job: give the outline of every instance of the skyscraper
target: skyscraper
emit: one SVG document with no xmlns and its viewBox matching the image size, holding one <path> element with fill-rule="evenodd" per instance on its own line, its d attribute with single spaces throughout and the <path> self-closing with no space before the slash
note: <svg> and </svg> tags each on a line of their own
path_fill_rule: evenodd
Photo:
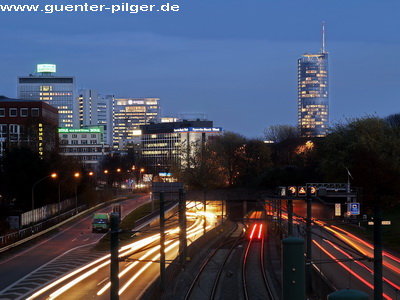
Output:
<svg viewBox="0 0 400 300">
<path fill-rule="evenodd" d="M 159 98 L 113 98 L 113 148 L 116 150 L 122 150 L 130 143 L 131 143 L 141 135 L 140 126 L 158 122 L 160 117 L 160 111 Z"/>
<path fill-rule="evenodd" d="M 320 54 L 304 54 L 298 61 L 298 129 L 301 137 L 322 137 L 326 136 L 329 126 L 329 100 L 328 89 L 329 85 L 328 80 L 328 54 L 325 49 L 325 36 L 324 23 L 322 26 L 322 48 Z"/>
<path fill-rule="evenodd" d="M 112 145 L 112 109 L 113 101 L 112 97 L 101 97 L 96 90 L 86 89 L 82 89 L 78 91 L 79 117 L 79 127 L 83 128 L 89 126 L 102 126 L 104 130 L 104 143 Z"/>
<path fill-rule="evenodd" d="M 79 125 L 78 113 L 75 86 L 75 78 L 68 76 L 56 76 L 52 75 L 56 72 L 56 65 L 50 64 L 38 64 L 36 74 L 31 75 L 24 77 L 18 77 L 18 86 L 17 97 L 26 100 L 36 100 L 43 101 L 58 109 L 59 121 L 59 127 L 78 127 Z"/>
</svg>

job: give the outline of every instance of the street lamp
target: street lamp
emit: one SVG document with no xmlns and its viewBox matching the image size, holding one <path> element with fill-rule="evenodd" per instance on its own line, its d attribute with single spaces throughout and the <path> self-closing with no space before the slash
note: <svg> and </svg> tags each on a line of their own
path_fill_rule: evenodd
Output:
<svg viewBox="0 0 400 300">
<path fill-rule="evenodd" d="M 146 169 L 142 168 L 140 170 L 140 177 L 142 184 L 143 182 L 143 174 L 145 170 Z"/>
<path fill-rule="evenodd" d="M 34 187 L 40 182 L 47 178 L 51 177 L 53 178 L 57 178 L 57 173 L 53 173 L 49 175 L 42 178 L 33 184 L 32 189 L 32 210 L 34 210 Z"/>
<path fill-rule="evenodd" d="M 67 180 L 68 179 L 68 175 L 64 180 L 60 181 L 58 185 L 58 218 L 60 222 L 61 203 L 61 184 Z M 75 191 L 75 210 L 77 210 L 77 184 L 76 182 Z M 80 177 L 80 173 L 77 172 L 73 174 L 75 178 L 79 178 Z"/>
<path fill-rule="evenodd" d="M 78 178 L 80 177 L 80 173 L 79 172 L 75 172 L 77 173 L 74 173 L 74 177 L 77 179 L 75 185 L 75 214 L 77 214 L 77 205 L 78 203 L 77 194 Z"/>
</svg>

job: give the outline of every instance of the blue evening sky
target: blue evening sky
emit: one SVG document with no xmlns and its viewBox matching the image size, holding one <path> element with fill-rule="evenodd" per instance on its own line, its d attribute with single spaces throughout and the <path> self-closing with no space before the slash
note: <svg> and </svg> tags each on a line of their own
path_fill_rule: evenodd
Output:
<svg viewBox="0 0 400 300">
<path fill-rule="evenodd" d="M 119 5 L 123 3 L 161 5 L 167 3 L 180 6 L 180 12 L 142 12 L 135 14 L 102 12 L 80 13 L 70 12 L 47 14 L 40 12 L 0 12 L 0 95 L 16 97 L 16 78 L 33 72 L 37 63 L 57 63 L 57 75 L 71 75 L 76 77 L 79 88 L 97 89 L 101 95 L 112 94 L 118 97 L 160 97 L 163 116 L 174 116 L 184 113 L 205 113 L 214 125 L 251 137 L 262 137 L 264 129 L 275 124 L 297 125 L 297 59 L 304 53 L 320 52 L 321 46 L 321 21 L 326 23 L 326 47 L 330 55 L 330 124 L 350 118 L 371 115 L 385 116 L 400 112 L 400 1 L 342 0 L 163 0 L 0 0 L 0 4 L 74 4 Z"/>
</svg>

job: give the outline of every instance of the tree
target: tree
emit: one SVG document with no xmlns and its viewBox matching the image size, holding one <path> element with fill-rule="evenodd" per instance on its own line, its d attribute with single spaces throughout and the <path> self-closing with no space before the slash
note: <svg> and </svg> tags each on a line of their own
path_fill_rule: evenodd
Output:
<svg viewBox="0 0 400 300">
<path fill-rule="evenodd" d="M 271 125 L 271 126 L 265 129 L 264 132 L 264 136 L 266 140 L 272 141 L 275 143 L 279 143 L 286 140 L 293 139 L 298 137 L 298 131 L 296 127 L 291 125 Z"/>
<path fill-rule="evenodd" d="M 350 120 L 347 124 L 340 124 L 335 126 L 331 133 L 322 141 L 317 146 L 321 170 L 328 181 L 337 182 L 347 182 L 347 173 L 346 168 L 349 169 L 354 179 L 353 186 L 359 186 L 364 188 L 365 199 L 368 205 L 372 205 L 377 202 L 381 202 L 388 205 L 393 204 L 394 195 L 400 195 L 400 190 L 398 184 L 400 180 L 400 140 L 399 136 L 392 126 L 389 126 L 385 120 L 372 116 Z"/>
<path fill-rule="evenodd" d="M 263 141 L 255 139 L 251 139 L 246 141 L 244 151 L 243 160 L 240 166 L 239 176 L 238 181 L 241 185 L 252 186 L 257 186 L 261 180 L 262 175 L 272 166 L 271 151 Z"/>
<path fill-rule="evenodd" d="M 195 141 L 190 144 L 189 149 L 182 149 L 183 165 L 173 164 L 171 170 L 175 177 L 180 181 L 184 182 L 190 189 L 217 188 L 225 186 L 226 179 L 223 173 L 216 157 L 216 153 L 210 150 L 207 143 L 203 143 L 200 141 Z"/>
<path fill-rule="evenodd" d="M 221 166 L 221 170 L 228 180 L 227 182 L 229 186 L 233 186 L 237 183 L 241 168 L 243 166 L 245 155 L 245 151 L 246 139 L 242 135 L 227 131 L 220 136 L 214 137 L 209 143 L 210 150 L 214 155 L 217 160 L 218 164 Z"/>
</svg>

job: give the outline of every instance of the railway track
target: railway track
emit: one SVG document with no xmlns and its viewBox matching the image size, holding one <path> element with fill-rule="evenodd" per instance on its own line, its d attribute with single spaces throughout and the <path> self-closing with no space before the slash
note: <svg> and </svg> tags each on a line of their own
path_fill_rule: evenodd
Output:
<svg viewBox="0 0 400 300">
<path fill-rule="evenodd" d="M 264 247 L 265 243 L 264 224 L 260 224 L 254 223 L 250 228 L 250 232 L 245 252 L 244 253 L 242 263 L 242 274 L 243 294 L 244 300 L 260 299 L 275 300 L 271 285 L 266 274 L 264 259 Z"/>
<path fill-rule="evenodd" d="M 235 251 L 236 247 L 243 239 L 243 224 L 239 224 L 237 223 L 235 228 L 208 256 L 195 276 L 184 298 L 185 300 L 194 299 L 218 299 L 217 294 L 222 276 L 228 259 L 232 257 L 232 255 Z"/>
</svg>

